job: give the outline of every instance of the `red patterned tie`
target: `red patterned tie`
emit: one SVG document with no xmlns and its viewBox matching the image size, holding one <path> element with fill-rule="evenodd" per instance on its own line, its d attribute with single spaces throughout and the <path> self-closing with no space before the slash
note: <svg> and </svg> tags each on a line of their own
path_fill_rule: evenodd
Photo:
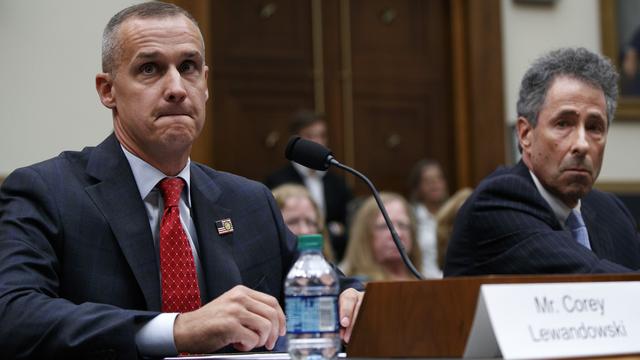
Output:
<svg viewBox="0 0 640 360">
<path fill-rule="evenodd" d="M 162 281 L 162 312 L 186 312 L 200 308 L 200 294 L 194 260 L 190 245 L 181 223 L 178 205 L 184 182 L 181 178 L 165 178 L 159 184 L 164 201 L 164 210 L 160 227 L 160 265 Z"/>
</svg>

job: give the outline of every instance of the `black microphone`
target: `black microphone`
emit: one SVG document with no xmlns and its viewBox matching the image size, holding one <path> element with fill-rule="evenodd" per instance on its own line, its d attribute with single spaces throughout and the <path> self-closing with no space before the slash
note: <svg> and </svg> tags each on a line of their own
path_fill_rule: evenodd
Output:
<svg viewBox="0 0 640 360">
<path fill-rule="evenodd" d="M 365 176 L 356 170 L 340 163 L 335 159 L 331 150 L 320 144 L 302 138 L 298 136 L 294 136 L 290 138 L 285 150 L 285 157 L 289 160 L 309 168 L 316 170 L 324 171 L 333 165 L 350 173 L 363 180 L 369 187 L 383 216 L 395 244 L 405 265 L 415 277 L 422 280 L 423 276 L 416 269 L 409 258 L 389 217 L 385 207 L 381 200 L 378 192 L 370 180 Z"/>
</svg>

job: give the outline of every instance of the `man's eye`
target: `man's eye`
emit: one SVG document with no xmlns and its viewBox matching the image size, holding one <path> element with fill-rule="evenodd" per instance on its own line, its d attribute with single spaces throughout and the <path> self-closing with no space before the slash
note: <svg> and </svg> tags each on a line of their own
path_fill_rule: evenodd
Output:
<svg viewBox="0 0 640 360">
<path fill-rule="evenodd" d="M 143 64 L 140 68 L 140 72 L 144 74 L 152 74 L 155 72 L 156 68 L 155 64 L 147 63 L 145 64 Z"/>
<path fill-rule="evenodd" d="M 190 61 L 185 61 L 180 65 L 179 70 L 181 73 L 184 72 L 189 72 L 195 70 L 196 67 L 194 62 Z"/>
</svg>

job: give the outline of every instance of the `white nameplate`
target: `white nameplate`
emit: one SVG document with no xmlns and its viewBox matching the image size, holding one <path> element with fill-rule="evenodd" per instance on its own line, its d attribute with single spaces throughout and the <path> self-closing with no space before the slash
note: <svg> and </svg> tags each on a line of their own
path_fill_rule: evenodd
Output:
<svg viewBox="0 0 640 360">
<path fill-rule="evenodd" d="M 481 285 L 474 321 L 465 351 L 465 357 L 473 358 L 502 357 L 506 359 L 534 359 L 610 355 L 619 354 L 640 353 L 640 282 L 609 282 Z"/>
</svg>

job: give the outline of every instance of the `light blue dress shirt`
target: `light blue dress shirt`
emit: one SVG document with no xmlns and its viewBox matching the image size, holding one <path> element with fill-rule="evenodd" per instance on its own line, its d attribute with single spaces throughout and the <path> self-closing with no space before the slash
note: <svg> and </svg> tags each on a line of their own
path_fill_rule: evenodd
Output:
<svg viewBox="0 0 640 360">
<path fill-rule="evenodd" d="M 135 181 L 146 209 L 156 251 L 156 255 L 159 265 L 159 230 L 164 204 L 160 191 L 157 187 L 158 183 L 167 176 L 160 171 L 121 146 L 132 170 Z M 173 333 L 173 326 L 178 313 L 162 313 L 144 325 L 137 331 L 135 340 L 139 352 L 145 356 L 157 357 L 177 355 Z M 181 222 L 188 238 L 194 258 L 201 295 L 205 292 L 201 266 L 197 250 L 197 233 L 191 215 L 190 180 L 190 158 L 186 165 L 177 176 L 183 179 L 186 184 L 182 191 L 179 206 Z"/>
</svg>

